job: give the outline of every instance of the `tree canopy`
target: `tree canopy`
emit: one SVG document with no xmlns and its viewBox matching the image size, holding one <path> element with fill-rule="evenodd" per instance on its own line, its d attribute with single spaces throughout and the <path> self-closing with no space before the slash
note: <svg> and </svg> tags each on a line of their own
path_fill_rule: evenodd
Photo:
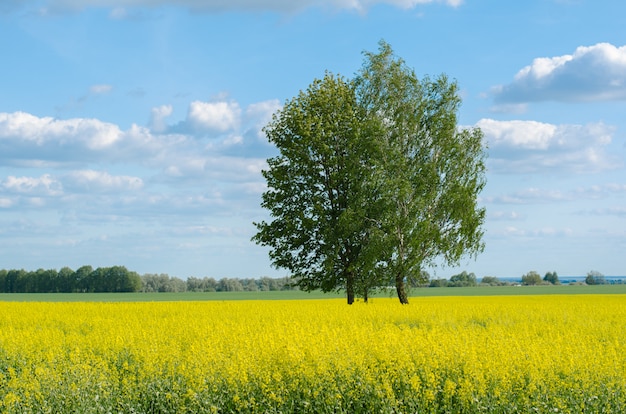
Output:
<svg viewBox="0 0 626 414">
<path fill-rule="evenodd" d="M 420 81 L 403 60 L 395 56 L 390 46 L 381 41 L 378 53 L 365 53 L 364 65 L 353 81 L 328 73 L 320 80 L 314 80 L 307 90 L 287 102 L 264 129 L 268 139 L 279 149 L 279 155 L 268 160 L 268 169 L 263 172 L 269 189 L 262 195 L 262 206 L 270 211 L 271 221 L 255 223 L 258 231 L 253 240 L 270 248 L 270 258 L 275 266 L 288 269 L 301 289 L 346 290 L 348 303 L 352 303 L 358 294 L 366 299 L 370 291 L 387 286 L 395 286 L 400 302 L 408 303 L 407 284 L 413 284 L 423 276 L 423 267 L 440 260 L 447 264 L 457 264 L 463 255 L 475 255 L 483 250 L 482 233 L 485 211 L 477 205 L 477 196 L 485 185 L 483 135 L 479 129 L 461 129 L 457 124 L 457 112 L 461 102 L 456 84 L 443 75 L 433 80 L 427 77 Z"/>
</svg>

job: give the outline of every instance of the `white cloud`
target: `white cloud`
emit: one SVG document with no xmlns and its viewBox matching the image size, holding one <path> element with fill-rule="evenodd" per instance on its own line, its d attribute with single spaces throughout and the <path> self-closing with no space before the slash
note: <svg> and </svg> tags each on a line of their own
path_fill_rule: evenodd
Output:
<svg viewBox="0 0 626 414">
<path fill-rule="evenodd" d="M 87 118 L 58 119 L 50 117 L 40 117 L 24 112 L 0 113 L 0 160 L 2 164 L 30 168 L 57 168 L 61 167 L 84 168 L 94 162 L 124 164 L 160 169 L 180 165 L 179 170 L 191 170 L 197 158 L 218 166 L 217 160 L 226 157 L 222 167 L 229 172 L 231 165 L 238 165 L 232 160 L 244 160 L 247 166 L 250 158 L 255 165 L 274 147 L 259 139 L 260 129 L 279 105 L 274 101 L 256 103 L 247 107 L 244 116 L 238 103 L 233 101 L 207 102 L 195 101 L 190 104 L 187 119 L 173 126 L 167 125 L 167 119 L 173 112 L 172 105 L 164 105 L 152 109 L 148 128 L 133 124 L 128 130 L 121 130 L 118 125 Z"/>
<path fill-rule="evenodd" d="M 54 142 L 61 146 L 79 143 L 93 150 L 103 149 L 112 145 L 121 138 L 122 134 L 118 126 L 94 119 L 77 118 L 65 120 L 60 120 L 48 117 L 41 118 L 24 112 L 15 112 L 13 113 L 0 113 L 0 140 L 29 142 L 39 146 Z"/>
<path fill-rule="evenodd" d="M 534 121 L 498 121 L 491 119 L 481 119 L 476 125 L 484 132 L 491 148 L 496 148 L 502 146 L 532 150 L 536 149 L 546 150 L 550 145 L 555 143 L 555 133 L 558 126 Z"/>
<path fill-rule="evenodd" d="M 116 19 L 125 18 L 128 12 L 126 7 L 157 7 L 165 5 L 170 5 L 187 8 L 194 11 L 205 12 L 217 12 L 234 10 L 241 11 L 261 11 L 294 12 L 311 7 L 322 7 L 334 9 L 363 11 L 376 4 L 388 4 L 405 9 L 411 9 L 420 4 L 441 3 L 453 7 L 459 7 L 464 0 L 301 0 L 297 1 L 291 0 L 149 0 L 45 0 L 41 1 L 33 0 L 25 0 L 21 2 L 22 7 L 27 6 L 36 7 L 41 13 L 52 12 L 62 12 L 83 10 L 87 7 L 112 7 L 111 17 Z M 6 9 L 11 10 L 15 6 Z"/>
<path fill-rule="evenodd" d="M 557 125 L 542 122 L 513 120 L 509 121 L 499 121 L 491 119 L 481 119 L 475 126 L 481 128 L 489 145 L 489 167 L 491 171 L 499 173 L 538 173 L 548 171 L 577 172 L 577 173 L 594 172 L 616 168 L 622 165 L 622 161 L 607 152 L 606 148 L 612 141 L 614 128 L 601 123 L 582 125 L 571 124 Z"/>
<path fill-rule="evenodd" d="M 599 101 L 626 100 L 626 46 L 618 47 L 608 43 L 600 43 L 592 46 L 580 46 L 570 55 L 537 58 L 529 65 L 521 69 L 515 76 L 511 83 L 493 88 L 492 93 L 497 103 L 506 105 L 510 104 L 541 101 Z"/>
<path fill-rule="evenodd" d="M 190 106 L 189 118 L 174 126 L 167 125 L 167 117 L 174 113 L 171 104 L 153 108 L 149 127 L 134 125 L 127 129 L 95 119 L 40 117 L 22 112 L 0 113 L 0 175 L 0 203 L 3 211 L 18 212 L 24 209 L 48 212 L 52 209 L 61 213 L 62 220 L 75 226 L 81 223 L 96 224 L 110 221 L 134 223 L 163 223 L 169 226 L 174 219 L 182 224 L 203 222 L 208 217 L 220 217 L 238 214 L 249 214 L 259 208 L 259 188 L 263 188 L 262 168 L 266 168 L 266 157 L 262 154 L 275 148 L 256 137 L 258 127 L 263 124 L 278 105 L 274 100 L 250 105 L 242 111 L 237 102 L 196 103 Z M 191 128 L 191 121 L 199 122 L 203 128 Z M 16 174 L 15 168 L 23 169 L 24 173 Z"/>
<path fill-rule="evenodd" d="M 282 108 L 281 104 L 277 99 L 252 104 L 247 107 L 245 112 L 246 118 L 252 119 L 254 123 L 253 127 L 258 138 L 265 137 L 261 129 L 272 120 L 272 115 Z"/>
<path fill-rule="evenodd" d="M 241 112 L 239 105 L 235 102 L 212 102 L 192 101 L 189 107 L 188 116 L 188 121 L 196 130 L 203 131 L 212 131 L 225 132 L 238 127 L 240 122 Z"/>
<path fill-rule="evenodd" d="M 28 177 L 24 176 L 20 177 L 13 176 L 9 176 L 0 183 L 0 188 L 2 188 L 3 192 L 17 194 L 36 195 L 55 196 L 63 194 L 63 188 L 61 183 L 49 174 L 45 174 L 39 177 Z"/>
<path fill-rule="evenodd" d="M 163 105 L 158 107 L 152 108 L 151 112 L 150 127 L 152 131 L 157 132 L 163 132 L 167 129 L 166 118 L 172 114 L 174 108 L 170 105 Z"/>
</svg>

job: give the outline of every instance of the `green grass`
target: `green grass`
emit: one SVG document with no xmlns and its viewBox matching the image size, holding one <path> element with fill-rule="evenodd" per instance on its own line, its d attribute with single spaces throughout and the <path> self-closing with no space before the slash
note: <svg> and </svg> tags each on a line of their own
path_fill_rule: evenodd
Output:
<svg viewBox="0 0 626 414">
<path fill-rule="evenodd" d="M 504 295 L 518 295 L 571 294 L 626 294 L 626 284 L 617 285 L 565 285 L 512 286 L 487 286 L 456 288 L 455 287 L 437 288 L 421 288 L 413 291 L 413 296 L 481 296 Z"/>
<path fill-rule="evenodd" d="M 282 291 L 256 292 L 191 292 L 169 293 L 143 293 L 139 292 L 129 293 L 6 293 L 0 294 L 0 301 L 60 302 L 140 302 L 163 301 L 220 301 L 243 300 L 291 300 L 333 298 L 342 297 L 342 294 L 325 294 L 321 292 Z"/>
<path fill-rule="evenodd" d="M 63 302 L 136 302 L 163 301 L 219 301 L 242 300 L 297 300 L 333 298 L 342 298 L 346 296 L 342 293 L 330 293 L 326 294 L 318 291 L 308 293 L 300 291 L 259 291 L 257 292 L 192 292 L 170 293 L 46 293 L 41 294 L 19 293 L 0 294 L 0 301 Z M 595 285 L 519 286 L 476 287 L 454 288 L 420 288 L 412 290 L 411 297 L 446 296 L 482 296 L 505 295 L 584 294 L 626 294 L 626 284 L 620 285 Z M 372 298 L 383 297 L 395 297 L 395 290 L 375 294 Z"/>
</svg>

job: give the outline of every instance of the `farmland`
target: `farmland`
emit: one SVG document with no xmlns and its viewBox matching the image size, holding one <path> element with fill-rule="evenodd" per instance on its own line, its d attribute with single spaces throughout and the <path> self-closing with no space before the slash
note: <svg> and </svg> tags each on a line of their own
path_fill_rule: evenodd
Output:
<svg viewBox="0 0 626 414">
<path fill-rule="evenodd" d="M 277 295 L 268 300 L 207 300 L 201 296 L 169 296 L 167 300 L 125 301 L 113 296 L 74 295 L 77 300 L 45 301 L 46 295 L 28 297 L 40 301 L 8 301 L 2 295 L 0 309 L 0 411 L 9 413 L 40 412 L 347 412 L 624 412 L 626 405 L 626 299 L 623 294 L 594 294 L 580 286 L 561 287 L 550 292 L 546 287 L 510 289 L 511 295 L 486 295 L 490 288 L 481 288 L 481 297 L 471 290 L 452 290 L 466 296 L 413 296 L 410 306 L 401 306 L 396 299 L 382 296 L 347 307 L 341 298 L 294 300 Z M 452 289 L 425 289 L 448 292 Z M 129 294 L 137 300 L 142 294 Z"/>
<path fill-rule="evenodd" d="M 221 292 L 144 292 L 86 293 L 0 293 L 0 301 L 51 302 L 136 302 L 169 301 L 203 301 L 248 300 L 298 300 L 340 298 L 346 295 L 342 293 L 324 293 L 320 291 L 305 292 L 298 290 L 285 290 L 281 291 L 243 291 Z M 414 288 L 412 292 L 415 297 L 448 296 L 505 296 L 533 295 L 626 294 L 626 284 L 606 285 L 564 285 L 516 286 L 485 286 L 450 288 Z M 396 291 L 390 290 L 372 295 L 375 298 L 394 297 Z"/>
</svg>

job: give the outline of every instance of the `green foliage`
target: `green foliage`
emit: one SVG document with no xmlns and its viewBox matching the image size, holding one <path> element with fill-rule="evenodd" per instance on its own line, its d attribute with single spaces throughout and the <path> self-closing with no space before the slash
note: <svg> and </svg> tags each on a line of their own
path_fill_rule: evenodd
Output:
<svg viewBox="0 0 626 414">
<path fill-rule="evenodd" d="M 74 271 L 68 267 L 63 267 L 60 271 L 39 269 L 35 271 L 0 269 L 0 293 L 90 293 L 131 292 L 158 293 L 193 292 L 232 292 L 277 291 L 298 289 L 290 283 L 289 278 L 274 278 L 264 277 L 260 279 L 246 278 L 242 279 L 230 278 L 215 279 L 206 277 L 202 278 L 191 277 L 186 280 L 164 274 L 145 274 L 140 276 L 135 272 L 129 271 L 123 266 L 104 267 L 95 269 L 87 265 Z"/>
<path fill-rule="evenodd" d="M 187 290 L 187 284 L 189 280 L 186 282 L 183 280 L 176 277 L 171 277 L 166 274 L 144 274 L 141 278 L 142 285 L 141 292 L 183 292 Z"/>
<path fill-rule="evenodd" d="M 607 282 L 604 275 L 603 274 L 595 270 L 593 271 L 588 272 L 586 277 L 585 282 L 588 285 L 599 285 L 606 284 Z"/>
<path fill-rule="evenodd" d="M 476 277 L 474 273 L 468 273 L 464 270 L 462 273 L 452 276 L 448 284 L 449 287 L 469 287 L 477 285 L 477 281 Z"/>
<path fill-rule="evenodd" d="M 417 276 L 410 276 L 407 278 L 407 282 L 410 288 L 426 287 L 429 286 L 430 281 L 431 277 L 429 273 L 425 270 L 421 270 Z"/>
<path fill-rule="evenodd" d="M 406 285 L 424 284 L 422 268 L 439 257 L 447 264 L 456 264 L 464 254 L 475 255 L 483 250 L 482 227 L 486 210 L 477 206 L 477 196 L 485 184 L 485 151 L 482 132 L 478 129 L 462 130 L 458 128 L 456 115 L 460 102 L 457 86 L 444 75 L 434 80 L 425 77 L 421 82 L 403 60 L 396 57 L 388 44 L 381 42 L 378 54 L 366 53 L 363 68 L 352 82 L 330 74 L 311 84 L 308 89 L 286 103 L 264 130 L 268 138 L 280 150 L 280 155 L 268 160 L 269 169 L 263 172 L 269 189 L 263 194 L 262 206 L 270 211 L 272 221 L 255 223 L 258 231 L 252 240 L 270 248 L 270 258 L 276 267 L 288 269 L 298 286 L 307 291 L 319 289 L 325 292 L 346 289 L 349 304 L 359 295 L 367 299 L 369 293 L 380 287 L 394 285 L 401 303 L 408 303 Z"/>
<path fill-rule="evenodd" d="M 485 185 L 485 174 L 483 135 L 479 129 L 458 129 L 456 113 L 461 102 L 456 84 L 443 75 L 433 80 L 427 77 L 420 81 L 413 70 L 394 54 L 390 46 L 381 40 L 378 54 L 367 52 L 363 68 L 355 80 L 356 93 L 369 118 L 374 120 L 376 127 L 374 139 L 379 150 L 376 172 L 370 179 L 374 189 L 369 199 L 379 203 L 375 235 L 380 238 L 379 261 L 386 279 L 384 284 L 395 284 L 401 303 L 408 303 L 404 282 L 408 274 L 418 274 L 421 268 L 439 258 L 449 265 L 457 264 L 464 254 L 476 255 L 483 250 L 481 225 L 484 221 L 485 209 L 477 207 L 477 196 Z"/>
<path fill-rule="evenodd" d="M 366 205 L 361 188 L 366 180 L 368 162 L 363 130 L 366 121 L 362 116 L 350 84 L 341 77 L 327 74 L 322 80 L 315 80 L 306 91 L 286 103 L 283 108 L 264 129 L 268 138 L 280 151 L 280 155 L 268 160 L 269 169 L 263 172 L 269 188 L 263 195 L 262 206 L 270 210 L 274 221 L 255 223 L 259 231 L 253 239 L 258 243 L 270 247 L 270 257 L 275 266 L 288 269 L 299 287 L 305 290 L 321 289 L 326 292 L 346 287 L 349 302 L 353 302 L 357 286 L 357 268 L 361 264 L 368 237 L 368 229 L 364 226 Z"/>
<path fill-rule="evenodd" d="M 559 278 L 558 277 L 557 272 L 553 271 L 554 272 L 547 272 L 544 277 L 543 280 L 546 282 L 548 282 L 554 285 L 560 284 Z"/>
<path fill-rule="evenodd" d="M 484 276 L 481 280 L 480 284 L 483 285 L 495 286 L 499 286 L 503 284 L 502 283 L 497 277 L 491 276 Z"/>
<path fill-rule="evenodd" d="M 526 274 L 522 276 L 522 284 L 525 285 L 537 285 L 541 284 L 542 280 L 541 276 L 535 271 L 531 271 Z"/>
<path fill-rule="evenodd" d="M 0 271 L 0 292 L 7 293 L 30 293 L 91 292 L 135 292 L 141 290 L 142 284 L 140 276 L 135 272 L 131 272 L 122 266 L 117 266 L 94 269 L 90 266 L 83 266 L 74 272 L 69 267 L 64 267 L 58 272 L 54 269 L 39 269 L 35 271 L 27 271 L 23 269 L 4 270 Z"/>
<path fill-rule="evenodd" d="M 435 279 L 432 279 L 430 282 L 429 287 L 447 287 L 448 285 L 448 280 L 445 278 L 439 278 Z"/>
</svg>

